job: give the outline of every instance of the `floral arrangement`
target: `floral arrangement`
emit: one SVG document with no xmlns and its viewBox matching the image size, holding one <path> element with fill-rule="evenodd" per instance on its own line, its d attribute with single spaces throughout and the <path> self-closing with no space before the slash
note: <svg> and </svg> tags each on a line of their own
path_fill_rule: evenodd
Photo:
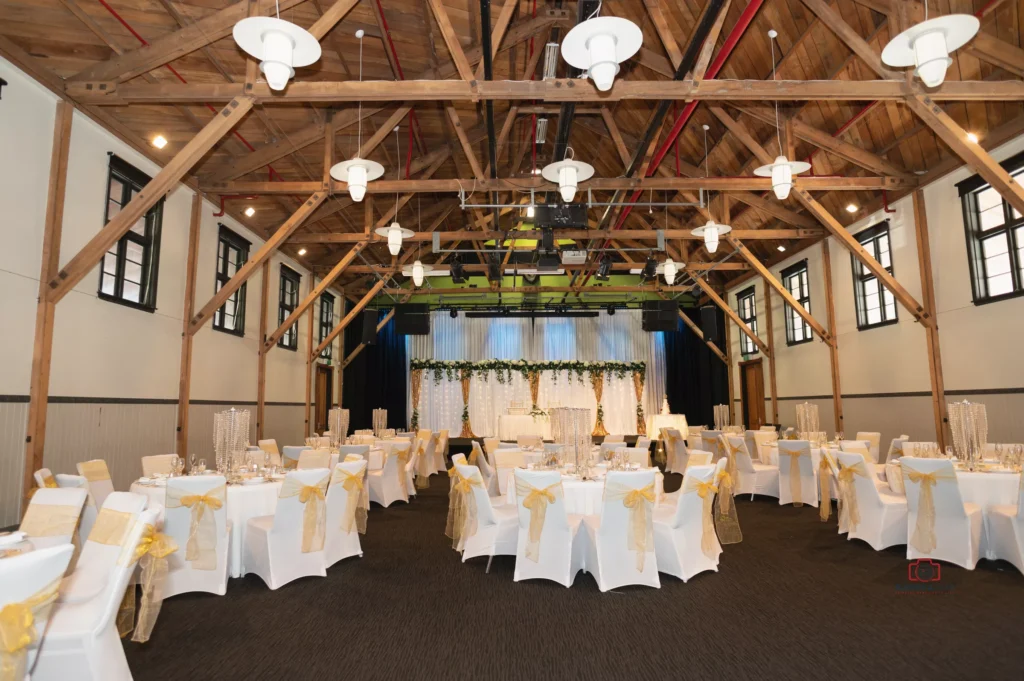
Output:
<svg viewBox="0 0 1024 681">
<path fill-rule="evenodd" d="M 418 409 L 414 406 L 413 408 L 411 421 L 410 426 L 410 430 L 415 431 L 419 429 L 419 414 Z"/>
<path fill-rule="evenodd" d="M 628 378 L 635 373 L 645 374 L 647 365 L 643 362 L 603 361 L 590 362 L 571 360 L 539 361 L 490 359 L 478 362 L 457 360 L 411 359 L 410 369 L 420 369 L 430 373 L 435 385 L 439 385 L 442 379 L 453 381 L 460 377 L 464 371 L 486 380 L 493 373 L 501 385 L 511 382 L 513 373 L 519 373 L 523 378 L 527 378 L 530 372 L 539 371 L 566 372 L 570 381 L 574 378 L 582 385 L 585 376 L 607 373 L 621 379 Z"/>
</svg>

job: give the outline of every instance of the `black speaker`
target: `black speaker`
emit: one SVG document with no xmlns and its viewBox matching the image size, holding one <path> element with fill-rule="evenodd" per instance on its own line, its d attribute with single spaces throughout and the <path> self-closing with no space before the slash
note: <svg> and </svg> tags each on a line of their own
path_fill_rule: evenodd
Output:
<svg viewBox="0 0 1024 681">
<path fill-rule="evenodd" d="M 429 304 L 396 304 L 395 309 L 395 331 L 401 335 L 430 335 L 430 329 Z"/>
<path fill-rule="evenodd" d="M 704 340 L 718 343 L 719 339 L 717 317 L 717 311 L 715 306 L 707 305 L 700 308 L 701 318 L 701 329 L 704 336 Z"/>
<path fill-rule="evenodd" d="M 362 314 L 362 332 L 361 343 L 368 345 L 372 345 L 376 344 L 378 316 L 377 310 L 365 310 Z"/>
<path fill-rule="evenodd" d="M 675 331 L 677 327 L 677 313 L 678 307 L 676 301 L 653 300 L 642 302 L 642 329 L 647 332 L 666 331 Z"/>
</svg>

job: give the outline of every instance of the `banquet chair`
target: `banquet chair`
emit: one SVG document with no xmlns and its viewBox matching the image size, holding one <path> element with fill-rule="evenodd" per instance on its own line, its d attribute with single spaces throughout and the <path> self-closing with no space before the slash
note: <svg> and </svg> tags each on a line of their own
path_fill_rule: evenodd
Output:
<svg viewBox="0 0 1024 681">
<path fill-rule="evenodd" d="M 281 454 L 278 445 L 274 439 L 258 440 L 258 447 L 267 454 L 266 463 L 272 466 L 282 466 L 282 461 Z"/>
<path fill-rule="evenodd" d="M 499 449 L 495 451 L 495 469 L 498 479 L 498 486 L 499 496 L 504 496 L 506 493 L 507 485 L 511 476 L 512 471 L 516 468 L 525 468 L 525 457 L 523 452 L 519 450 Z"/>
<path fill-rule="evenodd" d="M 701 425 L 697 426 L 688 426 L 687 430 L 686 439 L 687 446 L 690 447 L 691 443 L 696 443 L 700 441 L 701 433 L 706 429 L 706 425 Z"/>
<path fill-rule="evenodd" d="M 107 497 L 114 489 L 110 476 L 109 470 L 104 460 L 98 459 L 77 463 L 78 474 L 86 479 L 89 492 L 93 498 L 96 506 L 102 508 Z"/>
<path fill-rule="evenodd" d="M 467 459 L 465 455 L 461 453 L 457 453 L 451 457 L 452 465 L 468 465 Z"/>
<path fill-rule="evenodd" d="M 409 461 L 406 467 L 406 473 L 408 481 L 408 496 L 417 496 L 415 481 L 417 476 L 427 479 L 436 472 L 435 467 L 437 463 L 436 451 L 440 445 L 439 438 L 433 435 L 425 440 L 418 440 L 417 448 L 412 450 Z"/>
<path fill-rule="evenodd" d="M 463 456 L 463 466 L 467 463 L 478 467 L 491 496 L 497 496 L 497 483 L 494 470 L 488 461 L 479 444 L 475 440 L 472 442 L 471 457 L 472 461 L 465 461 L 466 456 Z M 455 457 L 453 455 L 452 459 L 454 464 Z"/>
<path fill-rule="evenodd" d="M 609 434 L 604 437 L 602 443 L 624 443 L 624 434 Z"/>
<path fill-rule="evenodd" d="M 176 466 L 179 459 L 178 454 L 163 454 L 161 455 L 151 455 L 141 457 L 142 469 L 142 473 L 144 477 L 153 477 L 159 475 L 167 476 L 174 472 Z"/>
<path fill-rule="evenodd" d="M 923 459 L 905 456 L 900 461 L 908 508 L 908 538 L 907 559 L 926 558 L 951 562 L 970 570 L 974 569 L 979 559 L 983 517 L 982 510 L 978 505 L 963 501 L 952 462 L 946 459 Z M 931 513 L 927 507 L 930 498 L 924 494 L 925 484 L 930 488 Z"/>
<path fill-rule="evenodd" d="M 21 652 L 11 651 L 10 656 L 24 655 L 24 668 L 19 670 L 16 665 L 10 678 L 30 679 L 38 651 L 54 609 L 51 596 L 57 590 L 74 552 L 73 545 L 68 544 L 41 549 L 24 554 L 0 560 L 0 612 L 11 606 L 9 612 L 15 612 L 19 603 L 31 611 L 34 635 L 28 640 L 19 645 Z"/>
<path fill-rule="evenodd" d="M 500 442 L 498 438 L 483 437 L 482 440 L 482 447 L 489 462 L 493 468 L 495 464 L 494 451 L 498 449 Z"/>
<path fill-rule="evenodd" d="M 300 577 L 315 576 L 326 577 L 324 546 L 326 527 L 325 496 L 331 474 L 327 468 L 289 471 L 282 486 L 274 514 L 248 519 L 243 549 L 243 562 L 245 574 L 256 573 L 272 591 Z M 306 525 L 305 514 L 315 514 L 317 527 Z M 306 494 L 305 489 L 311 487 L 319 488 L 320 493 Z"/>
<path fill-rule="evenodd" d="M 711 515 L 715 492 L 707 486 L 713 483 L 718 472 L 726 467 L 726 459 L 722 457 L 717 465 L 692 466 L 686 470 L 680 490 L 673 505 L 660 506 L 654 510 L 653 517 L 654 546 L 657 560 L 657 570 L 686 581 L 702 571 L 718 571 L 719 555 L 723 552 L 714 528 Z"/>
<path fill-rule="evenodd" d="M 639 448 L 650 449 L 651 444 L 652 440 L 648 437 L 644 436 L 639 436 L 636 441 L 634 447 Z"/>
<path fill-rule="evenodd" d="M 856 434 L 855 440 L 867 442 L 871 456 L 875 463 L 879 461 L 881 432 L 858 431 Z"/>
<path fill-rule="evenodd" d="M 1021 482 L 1018 488 L 1018 497 L 1016 506 L 1012 505 L 998 505 L 990 507 L 988 511 L 988 517 L 989 547 L 996 557 L 1010 562 L 1020 571 L 1024 574 L 1024 475 L 1021 475 Z"/>
<path fill-rule="evenodd" d="M 303 451 L 312 449 L 311 447 L 304 445 L 300 446 L 286 446 L 283 448 L 282 463 L 284 468 L 287 469 L 293 470 L 297 468 L 299 459 Z"/>
<path fill-rule="evenodd" d="M 435 447 L 432 461 L 435 461 L 435 472 L 444 474 L 447 470 L 446 459 L 449 453 L 449 430 L 445 429 L 439 431 L 435 440 Z"/>
<path fill-rule="evenodd" d="M 842 503 L 841 522 L 846 526 L 848 539 L 861 539 L 877 551 L 893 546 L 907 544 L 907 516 L 908 510 L 906 498 L 880 489 L 874 483 L 874 470 L 870 459 L 858 453 L 841 451 L 836 454 L 839 465 L 840 492 Z"/>
<path fill-rule="evenodd" d="M 687 452 L 682 435 L 678 429 L 672 428 L 661 428 L 661 437 L 666 457 L 665 466 L 665 472 L 672 472 L 679 473 L 685 470 L 687 456 Z"/>
<path fill-rule="evenodd" d="M 101 511 L 108 513 L 99 518 L 92 537 L 83 547 L 76 570 L 61 584 L 61 596 L 52 613 L 32 674 L 34 681 L 130 681 L 132 677 L 118 632 L 115 618 L 137 565 L 132 558 L 147 526 L 155 526 L 160 509 L 142 510 L 146 503 L 146 496 L 114 491 L 109 495 Z M 84 583 L 78 573 L 88 569 L 95 578 L 103 577 L 101 582 L 94 581 L 89 594 L 83 590 Z M 65 592 L 69 580 L 75 583 Z"/>
<path fill-rule="evenodd" d="M 367 476 L 367 483 L 369 487 L 369 499 L 384 507 L 388 507 L 396 501 L 409 501 L 406 485 L 400 476 L 405 474 L 404 470 L 400 470 L 401 464 L 398 453 L 405 450 L 393 449 L 385 458 L 381 469 L 370 471 Z"/>
<path fill-rule="evenodd" d="M 561 482 L 561 474 L 557 471 L 516 470 L 514 474 L 516 489 L 516 506 L 518 517 L 518 537 L 514 581 L 529 579 L 549 579 L 570 588 L 579 570 L 583 569 L 584 543 L 579 535 L 582 516 L 567 514 Z"/>
<path fill-rule="evenodd" d="M 516 443 L 518 448 L 522 449 L 530 447 L 535 448 L 540 448 L 543 444 L 543 438 L 539 435 L 529 434 L 518 435 Z"/>
<path fill-rule="evenodd" d="M 79 522 L 78 535 L 79 541 L 84 544 L 90 532 L 98 513 L 98 509 L 93 498 L 88 489 L 88 484 L 84 476 L 65 474 L 56 474 L 55 476 L 58 488 L 80 488 L 86 490 L 86 499 L 84 504 Z"/>
<path fill-rule="evenodd" d="M 723 431 L 713 430 L 706 430 L 701 432 L 700 437 L 700 445 L 698 448 L 712 453 L 712 461 L 716 462 L 723 454 L 719 446 L 719 439 Z"/>
<path fill-rule="evenodd" d="M 470 491 L 476 504 L 476 528 L 472 535 L 464 531 L 461 538 L 462 561 L 481 556 L 488 556 L 488 563 L 485 572 L 489 572 L 492 559 L 496 555 L 516 555 L 519 524 L 516 507 L 510 504 L 494 506 L 483 484 L 477 467 L 468 465 L 455 465 L 456 471 L 461 478 L 479 480 L 479 484 L 470 485 Z"/>
<path fill-rule="evenodd" d="M 800 495 L 799 502 L 817 508 L 818 506 L 818 491 L 815 465 L 812 460 L 810 444 L 808 440 L 782 440 L 778 442 L 779 452 L 779 505 L 785 505 L 798 503 L 794 496 L 794 488 L 798 490 Z M 794 472 L 791 459 L 798 461 Z M 792 478 L 795 471 L 797 478 L 794 482 Z M 794 456 L 787 455 L 786 452 L 794 452 Z"/>
<path fill-rule="evenodd" d="M 365 531 L 365 517 L 369 501 L 364 490 L 367 462 L 363 460 L 355 462 L 340 463 L 335 466 L 326 498 L 326 531 L 324 553 L 326 567 L 330 567 L 341 560 L 350 557 L 363 555 L 359 537 L 360 531 Z M 357 518 L 362 515 L 362 522 Z"/>
<path fill-rule="evenodd" d="M 868 463 L 877 463 L 877 456 L 872 456 L 870 445 L 868 441 L 859 439 L 857 440 L 844 440 L 840 441 L 839 446 L 840 450 L 846 452 L 854 452 L 863 455 Z"/>
<path fill-rule="evenodd" d="M 754 435 L 755 450 L 751 453 L 753 458 L 757 459 L 764 464 L 772 464 L 769 450 L 777 441 L 777 436 L 774 432 L 762 431 L 757 431 Z"/>
<path fill-rule="evenodd" d="M 687 449 L 682 471 L 684 473 L 692 466 L 710 465 L 712 462 L 712 453 L 704 450 L 696 449 Z"/>
<path fill-rule="evenodd" d="M 331 444 L 330 437 L 325 433 L 317 439 L 317 448 L 330 448 Z"/>
<path fill-rule="evenodd" d="M 600 456 L 600 461 L 606 461 L 611 459 L 615 451 L 626 448 L 628 446 L 623 442 L 604 442 L 599 446 Z"/>
<path fill-rule="evenodd" d="M 35 471 L 33 475 L 36 486 L 41 489 L 46 488 L 57 488 L 59 486 L 50 469 L 46 468 L 42 468 Z"/>
<path fill-rule="evenodd" d="M 164 533 L 174 540 L 180 549 L 168 557 L 168 573 L 164 588 L 164 598 L 184 593 L 203 592 L 225 596 L 228 579 L 228 567 L 233 527 L 227 517 L 226 502 L 226 478 L 221 475 L 198 475 L 168 478 L 165 498 Z"/>
<path fill-rule="evenodd" d="M 754 430 L 746 430 L 742 435 L 748 456 L 752 459 L 760 459 L 757 453 L 757 450 L 755 436 L 758 431 Z"/>
<path fill-rule="evenodd" d="M 601 592 L 631 584 L 660 587 L 653 535 L 652 513 L 654 509 L 655 487 L 655 476 L 653 471 L 626 472 L 610 470 L 606 476 L 601 515 L 586 515 L 582 522 L 588 537 L 585 570 L 593 575 Z M 634 528 L 640 529 L 641 521 L 644 528 L 642 537 L 632 534 Z M 642 519 L 634 521 L 634 513 L 644 514 Z"/>
<path fill-rule="evenodd" d="M 82 511 L 87 495 L 87 490 L 78 488 L 67 488 L 63 489 L 41 488 L 33 494 L 21 520 L 19 531 L 23 532 L 36 550 L 72 543 L 77 531 Z"/>
<path fill-rule="evenodd" d="M 650 468 L 651 466 L 649 449 L 640 448 L 620 447 L 617 452 L 622 454 L 628 459 L 629 463 L 636 464 L 645 468 Z"/>
<path fill-rule="evenodd" d="M 728 444 L 733 448 L 738 479 L 733 481 L 734 487 L 733 492 L 734 496 L 749 493 L 753 501 L 755 494 L 779 498 L 779 470 L 777 466 L 759 463 L 755 463 L 751 458 L 746 446 L 746 438 L 736 435 L 726 435 Z"/>
<path fill-rule="evenodd" d="M 316 468 L 330 468 L 331 456 L 329 449 L 308 449 L 300 452 L 296 468 L 299 470 L 304 470 Z"/>
<path fill-rule="evenodd" d="M 901 435 L 900 437 L 892 440 L 886 457 L 885 463 L 888 463 L 894 459 L 897 459 L 903 456 L 903 444 L 909 440 L 909 436 L 905 435 Z"/>
<path fill-rule="evenodd" d="M 343 445 L 339 446 L 339 460 L 344 460 L 349 455 L 357 455 L 364 459 L 369 459 L 369 453 L 371 449 L 371 445 Z"/>
</svg>

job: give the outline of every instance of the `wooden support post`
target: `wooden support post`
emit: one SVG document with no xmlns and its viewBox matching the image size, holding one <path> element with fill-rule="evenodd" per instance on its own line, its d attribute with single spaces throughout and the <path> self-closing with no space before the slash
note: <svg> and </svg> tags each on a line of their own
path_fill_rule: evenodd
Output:
<svg viewBox="0 0 1024 681">
<path fill-rule="evenodd" d="M 833 342 L 829 343 L 831 376 L 832 382 L 834 420 L 836 432 L 843 432 L 843 418 L 838 343 L 835 335 L 836 327 L 829 239 L 822 240 L 823 272 L 825 287 L 828 330 Z"/>
<path fill-rule="evenodd" d="M 195 292 L 198 264 L 198 254 L 202 213 L 202 195 L 197 192 L 193 195 L 190 222 L 183 313 L 178 405 L 177 410 L 177 454 L 185 461 L 188 457 L 188 434 L 190 399 L 191 370 L 193 343 L 193 335 L 188 332 L 188 325 L 194 311 Z"/>
<path fill-rule="evenodd" d="M 340 366 L 341 370 L 348 366 L 361 352 L 365 347 L 367 343 L 360 343 L 343 361 Z M 392 309 L 378 324 L 376 328 L 376 332 L 379 333 L 394 316 L 396 310 Z"/>
<path fill-rule="evenodd" d="M 728 365 L 729 359 L 714 342 L 707 340 L 699 326 L 680 310 L 678 314 L 686 326 L 705 343 L 715 356 Z"/>
<path fill-rule="evenodd" d="M 384 286 L 390 277 L 391 272 L 387 275 L 380 278 L 377 282 L 353 307 L 345 316 L 342 320 L 319 345 L 316 349 L 309 353 L 310 360 L 313 356 L 317 355 L 341 333 L 349 325 Z"/>
<path fill-rule="evenodd" d="M 314 307 L 310 304 L 308 312 L 306 356 L 305 397 L 305 426 L 304 437 L 310 436 L 311 430 L 311 407 L 312 373 L 314 361 L 314 356 L 312 352 L 313 342 L 314 316 Z M 315 275 L 310 274 L 310 295 L 312 295 L 315 289 Z"/>
<path fill-rule="evenodd" d="M 55 302 L 47 298 L 48 282 L 56 276 L 59 266 L 60 252 L 69 149 L 74 109 L 70 102 L 62 100 L 57 103 L 51 155 L 48 190 L 45 216 L 38 301 L 37 304 L 26 437 L 22 501 L 26 502 L 28 493 L 34 485 L 34 471 L 43 466 L 50 368 L 51 364 Z"/>
<path fill-rule="evenodd" d="M 259 332 L 257 388 L 257 399 L 256 422 L 257 439 L 264 439 L 265 423 L 266 379 L 266 368 L 267 352 L 265 345 L 268 323 L 268 312 L 270 273 L 270 260 L 265 260 L 261 268 L 261 284 Z"/>
<path fill-rule="evenodd" d="M 938 329 L 935 306 L 935 300 L 930 251 L 930 243 L 925 202 L 922 190 L 916 190 L 913 195 L 915 229 L 921 277 L 923 304 L 933 323 L 924 327 L 926 335 L 936 439 L 939 449 L 943 451 L 948 441 L 945 425 L 948 421 Z"/>
<path fill-rule="evenodd" d="M 734 389 L 732 372 L 733 362 L 733 355 L 731 341 L 730 326 L 727 321 L 724 325 L 725 329 L 726 363 L 728 391 L 728 400 L 730 419 L 730 424 L 736 424 L 734 402 Z"/>
<path fill-rule="evenodd" d="M 768 355 L 769 365 L 770 391 L 772 410 L 772 424 L 778 425 L 779 421 L 778 414 L 778 400 L 774 348 L 773 320 L 771 294 L 771 290 L 769 286 L 765 286 L 765 303 L 767 327 L 767 335 L 769 351 Z"/>
</svg>

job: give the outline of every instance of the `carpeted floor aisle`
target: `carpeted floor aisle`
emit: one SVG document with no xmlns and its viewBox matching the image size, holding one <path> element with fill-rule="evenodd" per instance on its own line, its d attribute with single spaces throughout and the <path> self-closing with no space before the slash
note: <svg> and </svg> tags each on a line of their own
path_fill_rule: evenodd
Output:
<svg viewBox="0 0 1024 681">
<path fill-rule="evenodd" d="M 125 643 L 135 680 L 370 679 L 547 679 L 806 678 L 1021 679 L 1020 627 L 1024 619 L 1024 577 L 1007 563 L 983 561 L 974 572 L 943 565 L 941 580 L 927 590 L 911 591 L 903 547 L 876 553 L 868 545 L 837 536 L 835 521 L 822 525 L 814 508 L 779 507 L 773 500 L 738 501 L 744 542 L 724 547 L 719 573 L 702 573 L 687 584 L 662 574 L 661 590 L 633 587 L 601 594 L 591 576 L 580 573 L 571 589 L 546 581 L 512 582 L 514 557 L 496 557 L 489 575 L 484 573 L 486 558 L 462 564 L 444 536 L 448 477 L 432 476 L 432 486 L 411 503 L 371 509 L 363 556 L 337 563 L 324 578 L 304 578 L 272 592 L 254 575 L 230 581 L 226 597 L 186 594 L 166 601 L 150 644 Z M 666 476 L 669 491 L 680 486 L 679 475 Z"/>
</svg>

